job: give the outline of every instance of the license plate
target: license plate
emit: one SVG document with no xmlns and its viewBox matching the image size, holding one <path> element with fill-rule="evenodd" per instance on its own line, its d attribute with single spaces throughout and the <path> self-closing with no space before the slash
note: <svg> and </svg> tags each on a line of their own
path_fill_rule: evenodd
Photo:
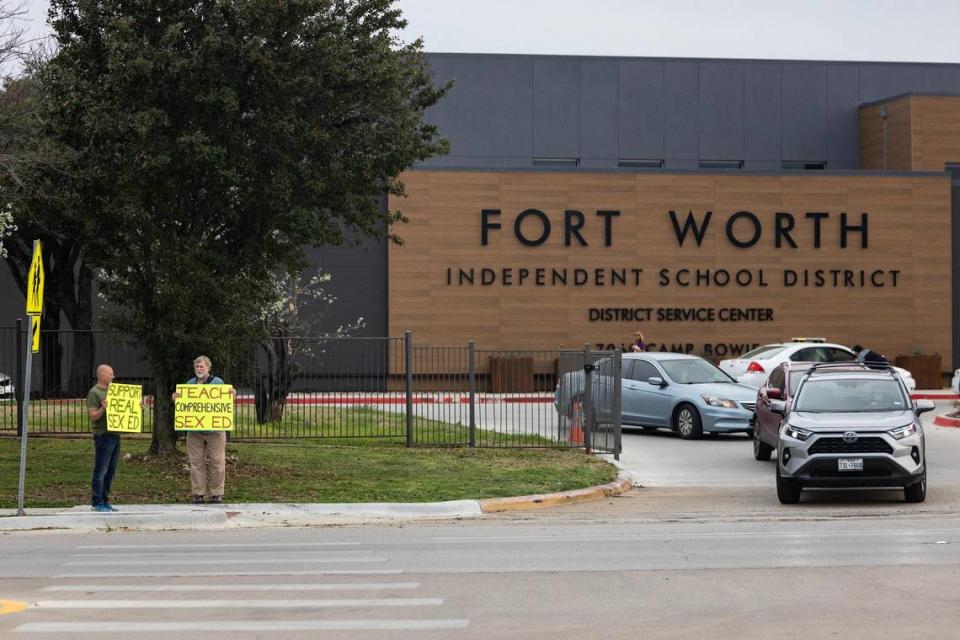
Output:
<svg viewBox="0 0 960 640">
<path fill-rule="evenodd" d="M 838 471 L 863 471 L 863 458 L 838 458 Z"/>
</svg>

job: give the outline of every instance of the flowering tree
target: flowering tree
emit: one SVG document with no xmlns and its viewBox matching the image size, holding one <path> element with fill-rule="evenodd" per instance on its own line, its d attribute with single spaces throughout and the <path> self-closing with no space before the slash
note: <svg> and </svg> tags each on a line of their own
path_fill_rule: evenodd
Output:
<svg viewBox="0 0 960 640">
<path fill-rule="evenodd" d="M 345 337 L 366 325 L 362 317 L 348 325 L 341 325 L 333 332 L 320 332 L 318 329 L 327 309 L 337 299 L 324 288 L 332 281 L 329 273 L 319 272 L 304 282 L 302 274 L 292 275 L 283 271 L 275 273 L 271 286 L 271 298 L 260 317 L 260 336 L 259 343 L 266 360 L 264 381 L 257 388 L 256 406 L 258 423 L 282 421 L 287 397 L 293 385 L 302 375 L 304 361 L 320 356 L 324 338 Z"/>
</svg>

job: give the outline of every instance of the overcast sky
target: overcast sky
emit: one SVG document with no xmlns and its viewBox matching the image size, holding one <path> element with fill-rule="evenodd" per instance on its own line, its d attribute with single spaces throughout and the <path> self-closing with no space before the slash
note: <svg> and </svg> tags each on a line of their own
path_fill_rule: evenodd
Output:
<svg viewBox="0 0 960 640">
<path fill-rule="evenodd" d="M 397 2 L 410 24 L 401 36 L 406 42 L 422 35 L 427 52 L 451 52 L 777 59 L 960 62 L 960 0 L 719 0 L 401 0 Z M 43 34 L 47 0 L 27 0 L 32 33 Z"/>
</svg>

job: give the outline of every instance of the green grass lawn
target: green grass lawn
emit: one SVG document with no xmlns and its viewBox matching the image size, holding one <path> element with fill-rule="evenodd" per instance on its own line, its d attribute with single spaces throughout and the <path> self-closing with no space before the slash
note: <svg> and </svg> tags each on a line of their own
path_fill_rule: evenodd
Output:
<svg viewBox="0 0 960 640">
<path fill-rule="evenodd" d="M 232 502 L 417 502 L 498 497 L 568 490 L 609 482 L 616 478 L 617 470 L 602 460 L 574 450 L 535 449 L 407 448 L 381 440 L 366 443 L 380 446 L 329 446 L 303 440 L 284 443 L 229 443 L 225 500 Z M 92 436 L 74 438 L 34 437 L 28 439 L 25 507 L 57 507 L 89 503 L 93 453 Z M 111 501 L 117 504 L 185 502 L 190 492 L 189 474 L 183 449 L 173 458 L 148 457 L 149 440 L 144 437 L 124 437 L 122 451 L 132 456 L 119 464 Z M 15 507 L 18 481 L 20 439 L 5 436 L 0 439 L 0 508 Z"/>
<path fill-rule="evenodd" d="M 240 439 L 323 438 L 325 444 L 375 445 L 380 447 L 383 443 L 406 444 L 406 419 L 404 414 L 379 410 L 372 406 L 300 405 L 292 404 L 287 407 L 282 420 L 277 422 L 257 424 L 252 405 L 237 405 L 236 426 L 232 437 Z M 59 401 L 42 400 L 30 402 L 30 434 L 90 433 L 89 421 L 83 401 Z M 469 428 L 461 424 L 414 417 L 414 443 L 421 444 L 455 446 L 469 444 Z M 477 443 L 491 445 L 556 446 L 556 443 L 535 435 L 515 435 L 477 429 Z M 15 431 L 18 423 L 16 405 L 11 401 L 0 401 L 0 431 Z M 152 430 L 152 411 L 144 411 L 144 432 Z"/>
</svg>

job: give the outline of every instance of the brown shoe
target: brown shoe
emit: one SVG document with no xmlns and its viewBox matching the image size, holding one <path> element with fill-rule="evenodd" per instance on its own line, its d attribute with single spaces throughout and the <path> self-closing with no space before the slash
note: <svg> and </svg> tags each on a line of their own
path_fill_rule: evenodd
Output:
<svg viewBox="0 0 960 640">
<path fill-rule="evenodd" d="M 195 504 L 203 504 L 204 500 L 203 496 L 199 495 L 196 495 L 192 496 L 192 503 Z"/>
<path fill-rule="evenodd" d="M 222 496 L 211 496 L 208 503 L 212 503 L 219 504 L 223 502 Z"/>
</svg>

